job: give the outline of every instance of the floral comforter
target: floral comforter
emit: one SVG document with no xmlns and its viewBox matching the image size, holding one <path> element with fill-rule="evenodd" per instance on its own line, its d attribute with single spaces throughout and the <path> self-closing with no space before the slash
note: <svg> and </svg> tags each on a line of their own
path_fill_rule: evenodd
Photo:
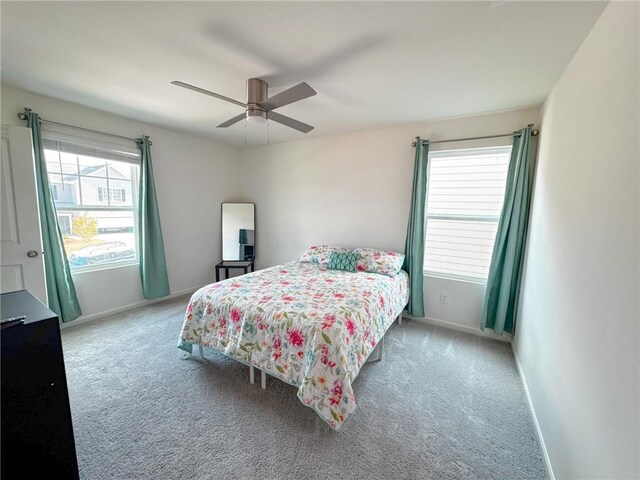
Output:
<svg viewBox="0 0 640 480">
<path fill-rule="evenodd" d="M 352 384 L 369 355 L 408 301 L 408 276 L 403 270 L 394 278 L 379 274 L 330 270 L 316 264 L 295 262 L 266 269 L 206 286 L 194 293 L 188 305 L 178 347 L 190 352 L 194 343 L 213 348 L 233 358 L 256 367 L 299 388 L 297 396 L 306 405 L 312 408 L 334 429 L 338 430 L 357 406 Z"/>
</svg>

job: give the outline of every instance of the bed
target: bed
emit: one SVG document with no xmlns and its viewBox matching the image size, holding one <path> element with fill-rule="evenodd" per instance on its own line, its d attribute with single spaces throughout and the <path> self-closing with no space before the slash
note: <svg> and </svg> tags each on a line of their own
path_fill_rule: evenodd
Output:
<svg viewBox="0 0 640 480">
<path fill-rule="evenodd" d="M 339 429 L 356 407 L 356 399 L 352 385 L 360 370 L 395 319 L 399 318 L 408 300 L 408 275 L 403 271 L 393 277 L 376 273 L 331 270 L 314 263 L 292 262 L 205 286 L 194 293 L 188 305 L 178 347 L 191 354 L 194 346 L 211 348 L 250 366 L 252 382 L 254 367 L 262 371 L 264 388 L 265 373 L 297 387 L 297 396 L 303 404 L 313 409 L 334 430 Z"/>
</svg>

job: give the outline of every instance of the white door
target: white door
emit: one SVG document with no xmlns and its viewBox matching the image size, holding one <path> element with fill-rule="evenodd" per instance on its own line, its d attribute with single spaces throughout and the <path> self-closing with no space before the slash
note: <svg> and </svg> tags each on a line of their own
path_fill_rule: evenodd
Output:
<svg viewBox="0 0 640 480">
<path fill-rule="evenodd" d="M 1 141 L 0 238 L 1 243 L 0 248 L 0 292 L 5 293 L 25 288 L 45 304 L 47 299 L 37 198 L 31 134 L 30 129 L 25 127 L 9 126 L 6 131 L 3 125 Z"/>
</svg>

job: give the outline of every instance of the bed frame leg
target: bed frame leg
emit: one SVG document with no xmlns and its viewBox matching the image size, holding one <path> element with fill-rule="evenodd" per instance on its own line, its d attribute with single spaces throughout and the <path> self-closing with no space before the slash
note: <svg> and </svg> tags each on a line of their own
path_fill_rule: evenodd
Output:
<svg viewBox="0 0 640 480">
<path fill-rule="evenodd" d="M 266 389 L 266 373 L 263 371 L 261 371 L 261 387 L 263 390 Z"/>
<path fill-rule="evenodd" d="M 375 359 L 370 359 L 372 358 L 367 359 L 366 363 L 376 363 L 382 361 L 383 357 L 384 349 L 384 342 L 385 336 L 383 336 L 378 343 L 375 348 L 375 349 L 378 353 Z M 375 352 L 371 352 L 372 354 Z"/>
<path fill-rule="evenodd" d="M 255 382 L 255 369 L 253 365 L 250 365 L 250 384 L 254 384 Z"/>
<path fill-rule="evenodd" d="M 203 346 L 202 345 L 198 345 L 199 351 L 199 356 L 202 358 L 204 358 L 203 350 Z"/>
<path fill-rule="evenodd" d="M 401 325 L 402 323 L 402 312 L 401 312 L 398 317 L 397 319 L 398 321 L 398 325 Z"/>
</svg>

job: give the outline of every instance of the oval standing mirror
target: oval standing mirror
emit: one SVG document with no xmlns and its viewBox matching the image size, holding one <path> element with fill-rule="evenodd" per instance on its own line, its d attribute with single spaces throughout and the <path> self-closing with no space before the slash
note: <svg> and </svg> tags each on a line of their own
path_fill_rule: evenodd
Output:
<svg viewBox="0 0 640 480">
<path fill-rule="evenodd" d="M 243 261 L 255 259 L 255 203 L 240 203 L 224 202 L 222 205 L 222 257 L 223 261 Z"/>
</svg>

